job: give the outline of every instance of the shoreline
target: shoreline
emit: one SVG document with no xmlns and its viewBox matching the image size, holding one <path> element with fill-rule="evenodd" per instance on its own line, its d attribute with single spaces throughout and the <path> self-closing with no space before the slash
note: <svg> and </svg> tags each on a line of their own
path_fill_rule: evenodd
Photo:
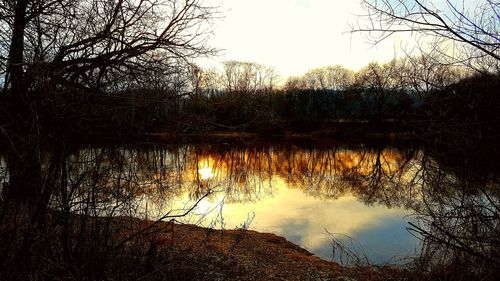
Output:
<svg viewBox="0 0 500 281">
<path fill-rule="evenodd" d="M 324 145 L 335 144 L 341 145 L 364 144 L 371 145 L 394 144 L 403 145 L 421 143 L 421 139 L 412 132 L 408 131 L 393 131 L 389 132 L 374 130 L 365 132 L 360 130 L 353 132 L 331 129 L 326 129 L 307 132 L 297 132 L 293 131 L 270 133 L 265 133 L 242 131 L 214 131 L 187 133 L 182 133 L 173 131 L 143 132 L 139 134 L 128 134 L 124 135 L 116 134 L 102 134 L 86 136 L 70 137 L 69 139 L 81 144 L 115 144 L 138 143 L 144 142 L 174 144 L 220 143 L 243 144 L 279 143 L 304 144 Z"/>
<path fill-rule="evenodd" d="M 185 270 L 199 273 L 193 278 L 204 280 L 371 280 L 375 281 L 392 279 L 398 276 L 401 277 L 405 270 L 396 266 L 360 266 L 346 267 L 332 261 L 328 261 L 314 255 L 308 251 L 278 235 L 270 233 L 264 233 L 246 229 L 224 230 L 211 229 L 189 224 L 182 224 L 171 222 L 156 222 L 143 220 L 135 218 L 114 218 L 118 220 L 139 227 L 147 228 L 154 224 L 156 231 L 154 237 L 149 234 L 149 244 L 154 246 L 157 251 L 166 251 L 171 253 L 173 262 L 187 258 L 190 265 L 173 265 L 182 270 L 183 266 L 188 266 Z"/>
</svg>

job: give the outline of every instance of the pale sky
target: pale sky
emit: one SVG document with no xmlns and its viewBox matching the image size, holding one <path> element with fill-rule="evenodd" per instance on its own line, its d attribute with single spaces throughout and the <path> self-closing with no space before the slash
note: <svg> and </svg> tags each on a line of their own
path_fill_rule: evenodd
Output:
<svg viewBox="0 0 500 281">
<path fill-rule="evenodd" d="M 300 75 L 315 67 L 334 65 L 339 65 L 356 70 L 374 60 L 387 61 L 402 54 L 401 47 L 401 39 L 387 40 L 376 46 L 371 45 L 363 34 L 351 34 L 349 24 L 357 21 L 356 15 L 364 13 L 358 0 L 212 0 L 221 4 L 220 9 L 224 18 L 217 21 L 214 26 L 214 36 L 209 42 L 212 46 L 222 50 L 219 56 L 199 62 L 203 66 L 210 66 L 222 61 L 230 60 L 251 61 L 276 68 L 281 76 Z"/>
</svg>

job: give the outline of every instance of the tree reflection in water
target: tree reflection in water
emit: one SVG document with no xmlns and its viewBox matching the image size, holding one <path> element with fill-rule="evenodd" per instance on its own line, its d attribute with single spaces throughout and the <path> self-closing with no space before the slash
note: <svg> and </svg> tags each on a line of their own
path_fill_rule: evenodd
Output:
<svg viewBox="0 0 500 281">
<path fill-rule="evenodd" d="M 49 214 L 42 225 L 56 229 L 53 233 L 42 231 L 44 241 L 50 241 L 63 246 L 31 245 L 32 250 L 51 256 L 49 252 L 74 262 L 77 252 L 79 257 L 92 256 L 92 251 L 105 251 L 117 247 L 119 231 L 114 228 L 111 218 L 119 216 L 169 220 L 206 212 L 222 205 L 251 203 L 275 196 L 279 191 L 278 181 L 283 183 L 291 190 L 298 190 L 310 197 L 329 201 L 352 196 L 366 205 L 405 209 L 415 217 L 408 226 L 410 231 L 422 240 L 421 257 L 413 264 L 422 269 L 464 261 L 473 264 L 476 271 L 485 272 L 497 271 L 490 265 L 500 263 L 499 184 L 495 173 L 486 172 L 480 166 L 478 174 L 467 168 L 467 175 L 440 160 L 440 155 L 424 149 L 406 148 L 402 149 L 386 148 L 305 147 L 290 145 L 265 145 L 243 146 L 215 145 L 150 145 L 127 147 L 89 147 L 63 153 L 58 158 L 48 153 L 44 154 L 42 167 L 44 178 L 52 187 L 49 197 Z M 12 243 L 2 243 L 3 256 L 13 255 L 21 249 L 23 230 L 35 231 L 24 224 L 24 211 L 8 212 L 8 202 L 2 202 L 2 240 L 12 239 Z M 7 163 L 2 159 L 2 182 L 8 182 Z M 220 223 L 219 227 L 224 226 L 224 217 L 216 216 Z M 73 214 L 85 215 L 76 221 Z M 90 245 L 99 241 L 106 245 Z"/>
</svg>

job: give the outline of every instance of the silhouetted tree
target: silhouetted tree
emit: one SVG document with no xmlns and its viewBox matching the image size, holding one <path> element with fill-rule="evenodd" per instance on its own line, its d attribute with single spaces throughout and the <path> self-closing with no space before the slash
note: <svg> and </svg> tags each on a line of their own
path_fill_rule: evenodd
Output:
<svg viewBox="0 0 500 281">
<path fill-rule="evenodd" d="M 251 62 L 229 61 L 225 61 L 224 66 L 223 83 L 225 86 L 226 91 L 230 92 L 251 93 L 256 93 L 257 91 L 272 90 L 276 85 L 278 76 L 274 68 L 261 65 L 256 63 Z"/>
<path fill-rule="evenodd" d="M 450 0 L 444 1 L 420 0 L 363 0 L 362 4 L 368 11 L 367 17 L 370 22 L 364 26 L 362 22 L 353 31 L 369 32 L 374 36 L 374 42 L 378 42 L 396 33 L 416 33 L 422 35 L 421 49 L 426 53 L 429 49 L 439 52 L 441 58 L 457 63 L 464 63 L 482 71 L 498 71 L 500 56 L 500 39 L 499 35 L 500 27 L 500 6 L 498 2 L 492 0 L 470 1 L 454 1 Z M 430 49 L 423 43 L 429 39 L 433 39 Z M 449 52 L 449 45 L 458 50 L 455 52 Z"/>
<path fill-rule="evenodd" d="M 212 7 L 206 6 L 199 0 L 162 0 L 158 1 L 148 0 L 141 1 L 127 0 L 109 1 L 87 0 L 54 0 L 50 1 L 32 0 L 0 1 L 0 36 L 3 40 L 0 51 L 2 64 L 4 68 L 3 98 L 9 100 L 10 113 L 5 118 L 9 125 L 4 128 L 3 134 L 16 144 L 28 142 L 29 150 L 36 149 L 42 126 L 40 116 L 52 116 L 57 119 L 58 98 L 66 91 L 81 91 L 94 94 L 127 88 L 137 88 L 141 81 L 151 81 L 151 73 L 180 72 L 176 67 L 180 61 L 202 54 L 209 54 L 212 50 L 205 45 L 208 23 L 215 11 Z M 11 173 L 11 184 L 15 181 L 16 175 L 32 174 L 34 167 L 28 167 L 24 172 Z M 25 159 L 25 157 L 12 154 L 9 159 Z M 21 148 L 16 154 L 25 154 Z M 35 155 L 36 151 L 31 151 L 26 154 Z M 56 120 L 48 120 L 50 124 Z M 33 163 L 39 162 L 33 159 Z"/>
<path fill-rule="evenodd" d="M 198 0 L 179 1 L 175 0 L 147 1 L 135 1 L 127 0 L 111 1 L 81 0 L 77 1 L 61 0 L 46 1 L 34 0 L 20 0 L 18 1 L 4 1 L 0 7 L 3 16 L 1 25 L 3 29 L 0 35 L 3 39 L 2 60 L 7 61 L 6 66 L 4 89 L 11 89 L 12 95 L 21 95 L 19 91 L 33 89 L 39 85 L 69 86 L 92 90 L 105 90 L 106 86 L 114 84 L 124 77 L 131 77 L 147 71 L 151 64 L 158 65 L 159 61 L 166 65 L 171 65 L 174 60 L 188 58 L 211 51 L 205 44 L 207 24 L 214 12 L 213 8 L 205 6 Z"/>
<path fill-rule="evenodd" d="M 67 178 L 67 172 L 60 160 L 67 156 L 64 128 L 71 125 L 67 124 L 65 97 L 71 94 L 88 96 L 90 105 L 92 96 L 106 94 L 120 90 L 135 88 L 152 77 L 147 74 L 177 71 L 179 64 L 199 55 L 208 54 L 213 51 L 205 44 L 209 29 L 208 23 L 216 12 L 213 7 L 204 5 L 201 0 L 120 0 L 112 1 L 90 0 L 0 0 L 0 61 L 3 89 L 1 100 L 2 111 L 1 122 L 3 142 L 7 144 L 6 160 L 9 178 L 3 189 L 0 204 L 0 220 L 3 226 L 17 220 L 25 230 L 17 239 L 21 240 L 20 246 L 8 254 L 16 264 L 30 259 L 32 245 L 43 230 L 50 201 L 59 180 Z M 54 159 L 44 166 L 41 159 L 48 153 Z M 47 143 L 42 152 L 42 143 Z"/>
<path fill-rule="evenodd" d="M 381 66 L 379 63 L 373 62 L 356 73 L 356 86 L 363 89 L 366 89 L 366 96 L 371 99 L 373 99 L 376 109 L 376 113 L 380 116 L 384 110 L 389 97 L 396 89 L 399 85 L 396 82 L 396 65 L 394 60 Z"/>
</svg>

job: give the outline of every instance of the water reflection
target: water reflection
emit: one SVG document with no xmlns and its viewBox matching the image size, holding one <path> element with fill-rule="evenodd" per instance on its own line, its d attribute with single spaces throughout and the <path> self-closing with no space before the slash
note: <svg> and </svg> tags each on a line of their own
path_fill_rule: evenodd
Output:
<svg viewBox="0 0 500 281">
<path fill-rule="evenodd" d="M 94 258 L 95 252 L 106 253 L 111 246 L 116 249 L 123 245 L 112 226 L 117 216 L 172 220 L 219 228 L 247 227 L 256 230 L 281 235 L 322 257 L 332 258 L 331 232 L 343 244 L 367 256 L 372 263 L 399 262 L 394 257 L 421 255 L 415 262 L 421 270 L 465 261 L 479 272 L 491 272 L 492 264 L 500 265 L 500 188 L 498 163 L 493 159 L 453 158 L 456 152 L 447 153 L 429 149 L 374 147 L 304 147 L 293 145 L 154 145 L 86 147 L 71 150 L 63 146 L 40 154 L 41 190 L 28 198 L 29 205 L 8 194 L 13 185 L 12 176 L 20 166 L 0 159 L 0 181 L 3 190 L 0 202 L 1 237 L 6 237 L 0 252 L 5 256 L 23 252 L 19 237 L 33 238 L 28 230 L 23 237 L 18 230 L 31 228 L 42 233 L 45 240 L 58 242 L 37 244 L 51 249 L 38 249 L 40 253 L 53 253 L 54 257 L 74 257 L 84 253 Z M 73 222 L 75 213 L 87 215 L 78 225 Z M 30 224 L 32 218 L 38 220 L 39 224 Z M 334 257 L 340 258 L 338 246 Z"/>
<path fill-rule="evenodd" d="M 236 147 L 215 145 L 158 146 L 142 148 L 87 148 L 71 154 L 68 159 L 69 182 L 80 179 L 79 186 L 70 192 L 77 203 L 71 205 L 72 211 L 81 212 L 85 209 L 89 191 L 99 187 L 99 215 L 126 215 L 150 219 L 179 216 L 190 210 L 188 214 L 177 219 L 182 222 L 220 228 L 248 227 L 254 230 L 278 234 L 325 258 L 332 258 L 331 238 L 326 231 L 350 238 L 345 242 L 354 243 L 374 263 L 394 262 L 394 257 L 414 255 L 418 246 L 417 240 L 407 232 L 407 206 L 414 204 L 419 192 L 419 182 L 415 180 L 421 158 L 420 150 L 372 149 L 364 148 L 350 149 L 337 147 L 317 149 L 286 146 Z M 68 201 L 62 194 L 55 202 Z"/>
</svg>

